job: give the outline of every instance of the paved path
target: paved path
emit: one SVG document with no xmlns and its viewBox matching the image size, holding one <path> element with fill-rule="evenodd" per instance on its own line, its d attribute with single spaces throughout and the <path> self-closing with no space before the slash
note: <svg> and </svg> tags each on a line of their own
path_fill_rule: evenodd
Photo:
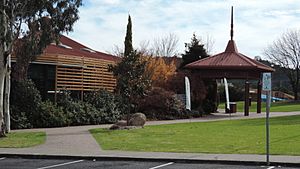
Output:
<svg viewBox="0 0 300 169">
<path fill-rule="evenodd" d="M 241 161 L 265 161 L 265 155 L 251 155 L 229 154 L 213 154 L 191 153 L 175 153 L 153 152 L 141 152 L 107 151 L 103 151 L 99 146 L 88 130 L 94 128 L 106 128 L 110 125 L 94 125 L 92 126 L 84 126 L 68 127 L 58 128 L 40 129 L 18 130 L 15 132 L 24 131 L 45 131 L 47 135 L 46 143 L 45 144 L 29 148 L 0 148 L 0 154 L 22 154 L 45 155 L 74 156 L 116 157 L 144 158 L 179 159 L 187 159 L 210 160 L 218 160 Z M 246 117 L 241 113 L 231 114 L 217 113 L 210 116 L 194 119 L 173 120 L 161 121 L 153 121 L 147 122 L 147 125 L 172 124 L 173 123 L 199 122 L 214 121 L 225 120 L 244 119 L 261 118 L 265 117 L 265 113 L 260 114 L 252 113 Z M 275 162 L 279 162 L 300 163 L 300 156 L 275 156 L 271 156 L 271 161 Z M 300 112 L 272 112 L 270 117 L 300 115 Z"/>
<path fill-rule="evenodd" d="M 91 135 L 88 130 L 92 128 L 105 127 L 105 125 L 99 126 L 82 126 L 70 127 L 56 128 L 44 129 L 22 130 L 17 131 L 46 131 L 47 136 L 45 144 L 33 147 L 27 148 L 0 148 L 0 154 L 5 152 L 8 153 L 33 154 L 56 155 L 74 155 L 78 154 L 83 155 L 94 155 L 99 154 L 100 150 L 101 150 L 95 139 Z"/>
</svg>

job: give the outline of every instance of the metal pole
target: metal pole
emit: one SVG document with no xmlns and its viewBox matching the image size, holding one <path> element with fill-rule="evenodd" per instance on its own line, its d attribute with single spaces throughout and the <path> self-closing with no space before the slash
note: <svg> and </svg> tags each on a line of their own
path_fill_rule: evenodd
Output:
<svg viewBox="0 0 300 169">
<path fill-rule="evenodd" d="M 272 81 L 271 83 L 271 73 L 264 73 L 263 76 L 263 85 L 262 87 L 264 91 L 266 91 L 267 96 L 266 105 L 266 162 L 268 166 L 270 165 L 270 161 L 269 157 L 270 151 L 270 138 L 269 117 L 271 101 Z"/>
<path fill-rule="evenodd" d="M 271 99 L 271 91 L 267 91 L 266 109 L 266 160 L 268 167 L 270 164 L 269 156 L 270 152 L 270 135 L 269 120 L 270 105 Z"/>
</svg>

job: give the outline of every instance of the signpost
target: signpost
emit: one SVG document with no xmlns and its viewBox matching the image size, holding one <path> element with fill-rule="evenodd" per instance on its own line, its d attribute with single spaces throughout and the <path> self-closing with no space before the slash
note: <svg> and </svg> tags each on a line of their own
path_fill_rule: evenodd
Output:
<svg viewBox="0 0 300 169">
<path fill-rule="evenodd" d="M 262 90 L 267 92 L 266 103 L 266 159 L 267 165 L 270 165 L 269 154 L 271 153 L 269 152 L 270 148 L 269 144 L 270 142 L 270 138 L 269 121 L 269 116 L 271 100 L 271 86 L 271 73 L 263 73 L 263 83 Z"/>
</svg>

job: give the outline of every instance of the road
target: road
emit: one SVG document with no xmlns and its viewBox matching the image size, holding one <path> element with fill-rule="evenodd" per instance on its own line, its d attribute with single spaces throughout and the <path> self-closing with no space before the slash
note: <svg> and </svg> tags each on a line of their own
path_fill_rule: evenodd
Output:
<svg viewBox="0 0 300 169">
<path fill-rule="evenodd" d="M 0 157 L 0 169 L 49 169 L 53 168 L 58 169 L 101 169 L 200 169 L 198 168 L 205 169 L 274 169 L 278 168 L 283 169 L 293 169 L 293 168 L 277 166 L 276 167 L 272 166 L 258 166 L 236 165 L 211 164 L 193 163 L 181 163 L 169 162 L 165 162 L 133 161 L 110 161 L 104 160 L 106 161 L 100 160 L 73 160 L 67 159 L 69 160 L 61 159 L 36 159 L 14 158 L 10 158 Z"/>
</svg>

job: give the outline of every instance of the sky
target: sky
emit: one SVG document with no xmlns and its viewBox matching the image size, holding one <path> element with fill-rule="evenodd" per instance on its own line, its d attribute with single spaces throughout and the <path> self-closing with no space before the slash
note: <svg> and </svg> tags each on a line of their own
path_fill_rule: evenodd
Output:
<svg viewBox="0 0 300 169">
<path fill-rule="evenodd" d="M 155 38 L 163 37 L 171 33 L 176 35 L 179 39 L 177 48 L 179 54 L 184 53 L 185 48 L 184 43 L 189 43 L 193 33 L 204 39 L 208 36 L 214 41 L 213 49 L 210 54 L 216 54 L 224 51 L 230 36 L 230 14 L 231 6 L 234 6 L 234 39 L 237 45 L 238 51 L 252 58 L 256 56 L 260 56 L 264 59 L 263 50 L 281 36 L 286 31 L 300 28 L 300 0 L 83 0 L 83 6 L 80 7 L 79 12 L 80 19 L 75 23 L 73 32 L 68 33 L 67 36 L 95 50 L 106 52 L 112 52 L 115 45 L 123 48 L 128 18 L 128 14 L 131 14 L 133 29 L 133 42 L 134 48 L 139 48 L 141 43 L 147 41 L 152 42 Z"/>
</svg>

